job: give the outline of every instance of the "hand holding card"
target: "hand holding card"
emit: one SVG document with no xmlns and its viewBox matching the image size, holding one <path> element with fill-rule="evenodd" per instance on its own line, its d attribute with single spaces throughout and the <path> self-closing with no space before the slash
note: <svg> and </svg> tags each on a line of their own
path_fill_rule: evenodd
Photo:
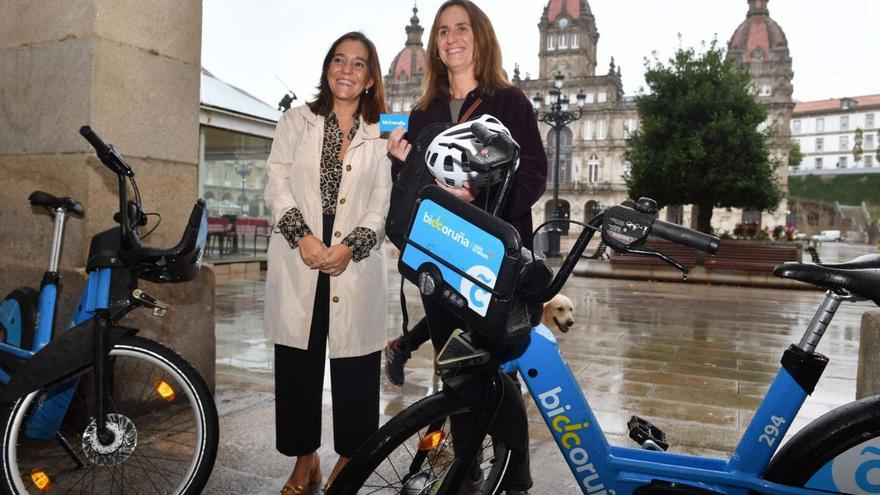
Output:
<svg viewBox="0 0 880 495">
<path fill-rule="evenodd" d="M 404 114 L 380 114 L 379 123 L 379 132 L 390 132 L 398 127 L 402 126 L 404 131 L 407 131 L 408 121 L 408 115 Z"/>
</svg>

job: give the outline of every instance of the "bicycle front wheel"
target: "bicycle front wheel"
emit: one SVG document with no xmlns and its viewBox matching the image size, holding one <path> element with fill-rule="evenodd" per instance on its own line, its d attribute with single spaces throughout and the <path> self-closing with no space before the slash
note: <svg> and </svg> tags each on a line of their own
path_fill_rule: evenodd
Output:
<svg viewBox="0 0 880 495">
<path fill-rule="evenodd" d="M 10 494 L 43 493 L 49 490 L 58 493 L 135 493 L 190 494 L 200 493 L 210 475 L 216 455 L 218 440 L 218 419 L 213 399 L 202 378 L 189 363 L 173 351 L 153 341 L 137 337 L 127 337 L 111 348 L 106 365 L 105 381 L 110 400 L 105 406 L 106 432 L 99 432 L 95 418 L 95 374 L 93 369 L 78 378 L 30 394 L 14 403 L 0 422 L 4 428 L 2 451 L 2 492 Z"/>
<path fill-rule="evenodd" d="M 471 412 L 440 393 L 425 398 L 417 402 L 390 420 L 368 439 L 343 470 L 332 485 L 329 494 L 409 494 L 432 493 L 432 488 L 439 486 L 455 459 L 452 446 L 454 440 L 450 430 L 450 420 L 457 416 L 462 421 L 472 421 Z M 473 495 L 495 493 L 502 480 L 510 459 L 510 451 L 501 443 L 494 443 L 488 435 L 483 441 L 482 450 L 478 459 L 469 471 L 469 485 L 460 492 Z"/>
<path fill-rule="evenodd" d="M 768 480 L 795 486 L 801 486 L 834 493 L 861 494 L 877 494 L 880 490 L 880 395 L 847 404 L 827 413 L 803 429 L 781 448 L 766 469 L 764 477 Z"/>
</svg>

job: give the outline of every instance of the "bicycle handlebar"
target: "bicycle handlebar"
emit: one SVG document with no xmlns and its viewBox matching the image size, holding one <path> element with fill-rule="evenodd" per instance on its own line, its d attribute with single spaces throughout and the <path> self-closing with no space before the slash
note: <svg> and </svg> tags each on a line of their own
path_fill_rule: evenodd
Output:
<svg viewBox="0 0 880 495">
<path fill-rule="evenodd" d="M 98 157 L 109 169 L 115 173 L 124 175 L 127 177 L 133 177 L 134 173 L 121 156 L 112 146 L 106 144 L 88 125 L 80 127 L 79 133 L 91 144 L 96 151 Z"/>
<path fill-rule="evenodd" d="M 581 233 L 550 284 L 536 292 L 527 291 L 521 294 L 525 300 L 531 303 L 548 301 L 559 292 L 569 277 L 595 232 L 601 232 L 607 245 L 617 251 L 627 252 L 629 247 L 641 245 L 650 233 L 670 241 L 714 254 L 719 247 L 720 241 L 717 237 L 654 218 L 652 214 L 624 206 L 618 205 L 593 217 Z M 605 237 L 608 226 L 605 218 L 610 210 L 612 216 L 608 218 L 612 220 L 619 215 L 623 215 L 627 218 L 634 219 L 643 218 L 643 226 L 637 223 L 632 226 L 638 234 L 631 234 L 630 244 L 620 243 L 621 235 L 614 239 Z M 649 254 L 643 251 L 632 250 L 637 254 Z"/>
<path fill-rule="evenodd" d="M 476 154 L 470 162 L 470 167 L 477 172 L 485 173 L 501 165 L 512 164 L 518 155 L 519 149 L 519 145 L 507 134 L 503 132 L 496 132 L 491 130 L 482 123 L 476 122 L 470 125 L 470 130 L 479 141 L 483 144 L 483 148 Z"/>
<path fill-rule="evenodd" d="M 713 254 L 718 250 L 721 241 L 717 237 L 690 229 L 676 224 L 667 222 L 657 219 L 653 223 L 651 230 L 652 234 L 667 240 Z"/>
</svg>

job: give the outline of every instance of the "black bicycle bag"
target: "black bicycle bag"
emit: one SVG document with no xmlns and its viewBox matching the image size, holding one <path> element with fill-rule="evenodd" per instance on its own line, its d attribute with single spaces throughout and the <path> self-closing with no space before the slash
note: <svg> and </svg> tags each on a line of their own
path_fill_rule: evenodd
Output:
<svg viewBox="0 0 880 495">
<path fill-rule="evenodd" d="M 434 123 L 425 127 L 419 134 L 397 179 L 393 184 L 390 199 L 389 211 L 386 219 L 385 230 L 386 237 L 400 250 L 404 249 L 405 239 L 417 198 L 421 188 L 427 185 L 434 184 L 435 180 L 428 168 L 425 161 L 425 154 L 428 147 L 436 136 L 453 125 L 452 123 Z"/>
<path fill-rule="evenodd" d="M 483 210 L 457 198 L 435 185 L 429 185 L 420 189 L 417 195 L 414 212 L 410 220 L 399 261 L 399 270 L 404 277 L 419 286 L 421 292 L 435 299 L 475 330 L 494 342 L 508 343 L 528 333 L 536 322 L 530 315 L 529 305 L 516 293 L 521 273 L 531 259 L 531 254 L 523 248 L 519 234 L 511 225 Z"/>
</svg>

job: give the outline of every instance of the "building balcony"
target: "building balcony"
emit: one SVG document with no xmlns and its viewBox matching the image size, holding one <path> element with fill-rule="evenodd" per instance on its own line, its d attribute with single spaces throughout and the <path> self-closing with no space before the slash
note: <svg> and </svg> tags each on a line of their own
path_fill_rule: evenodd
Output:
<svg viewBox="0 0 880 495">
<path fill-rule="evenodd" d="M 620 184 L 604 182 L 596 183 L 574 182 L 561 182 L 559 185 L 559 193 L 565 193 L 576 194 L 583 193 L 606 192 L 624 192 L 627 190 L 625 184 Z M 548 180 L 547 187 L 547 193 L 552 194 L 553 188 L 553 182 Z"/>
</svg>

